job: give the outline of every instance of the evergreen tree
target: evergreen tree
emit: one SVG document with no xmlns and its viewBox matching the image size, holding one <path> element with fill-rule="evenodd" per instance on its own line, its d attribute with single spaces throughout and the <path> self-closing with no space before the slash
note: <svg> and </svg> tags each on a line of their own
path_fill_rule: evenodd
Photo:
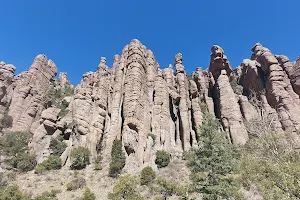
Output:
<svg viewBox="0 0 300 200">
<path fill-rule="evenodd" d="M 109 167 L 109 176 L 112 177 L 117 177 L 121 172 L 125 165 L 126 159 L 124 152 L 122 150 L 122 143 L 121 141 L 116 139 L 117 140 L 114 140 L 112 148 L 111 157 L 112 160 Z"/>
<path fill-rule="evenodd" d="M 193 185 L 195 191 L 203 194 L 203 199 L 206 200 L 229 199 L 233 197 L 237 197 L 237 190 L 240 188 L 233 173 L 238 162 L 237 154 L 233 146 L 226 137 L 227 133 L 219 131 L 219 125 L 217 121 L 213 119 L 210 115 L 206 114 L 204 117 L 204 122 L 201 128 L 199 139 L 199 148 L 195 149 L 191 154 L 188 164 L 191 170 L 191 178 Z"/>
</svg>

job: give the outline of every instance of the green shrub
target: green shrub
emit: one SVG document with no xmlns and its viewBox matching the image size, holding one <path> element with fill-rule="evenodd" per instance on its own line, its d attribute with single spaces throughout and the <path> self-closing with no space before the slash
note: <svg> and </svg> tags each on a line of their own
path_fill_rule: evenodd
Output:
<svg viewBox="0 0 300 200">
<path fill-rule="evenodd" d="M 136 200 L 142 200 L 144 199 L 137 190 L 138 182 L 135 176 L 126 175 L 121 177 L 120 177 L 117 184 L 114 186 L 113 191 L 113 192 L 108 194 L 108 199 L 111 200 L 129 199 Z"/>
<path fill-rule="evenodd" d="M 122 142 L 119 140 L 114 140 L 112 148 L 111 157 L 111 162 L 109 166 L 109 176 L 113 177 L 117 177 L 120 174 L 122 170 L 125 165 L 126 158 L 124 153 L 122 150 Z"/>
<path fill-rule="evenodd" d="M 6 157 L 6 161 L 10 166 L 19 170 L 20 171 L 29 171 L 33 169 L 35 167 L 36 163 L 35 159 L 35 155 L 29 153 L 28 144 L 31 138 L 31 134 L 27 132 L 14 132 L 6 135 L 0 138 L 0 154 L 5 156 Z"/>
<path fill-rule="evenodd" d="M 96 171 L 101 170 L 102 170 L 102 166 L 101 163 L 95 163 L 94 168 L 94 170 L 98 170 Z"/>
<path fill-rule="evenodd" d="M 89 190 L 91 189 L 87 188 L 86 188 L 83 194 L 83 198 L 81 199 L 86 200 L 96 200 L 96 197 L 94 193 Z"/>
<path fill-rule="evenodd" d="M 141 171 L 141 175 L 140 179 L 141 185 L 147 185 L 152 182 L 155 178 L 156 174 L 154 170 L 150 167 L 148 167 L 150 166 L 146 167 Z"/>
<path fill-rule="evenodd" d="M 158 168 L 166 167 L 170 162 L 171 156 L 169 153 L 163 150 L 160 150 L 156 152 L 156 158 L 155 163 L 157 164 Z"/>
<path fill-rule="evenodd" d="M 80 189 L 85 187 L 86 186 L 86 182 L 84 178 L 80 177 L 78 178 L 77 178 L 73 180 L 66 185 L 68 191 Z"/>
<path fill-rule="evenodd" d="M 66 105 L 62 105 L 62 101 L 64 97 L 71 96 L 74 94 L 74 88 L 71 86 L 67 86 L 63 88 L 59 87 L 55 87 L 55 84 L 53 84 L 46 92 L 43 100 L 45 104 L 49 106 L 53 105 L 59 108 L 64 109 L 62 108 Z"/>
<path fill-rule="evenodd" d="M 123 164 L 119 162 L 114 162 L 112 161 L 109 166 L 109 175 L 110 177 L 114 177 L 115 178 L 119 176 L 123 167 Z"/>
<path fill-rule="evenodd" d="M 67 190 L 67 191 L 71 191 L 73 188 L 73 186 L 71 182 L 69 182 L 69 184 L 68 182 L 66 186 Z"/>
<path fill-rule="evenodd" d="M 46 171 L 53 170 L 57 170 L 61 168 L 62 164 L 61 158 L 57 156 L 49 156 L 49 158 L 45 160 L 41 163 L 37 165 L 35 169 L 35 173 L 39 174 L 44 172 Z"/>
<path fill-rule="evenodd" d="M 38 195 L 35 199 L 34 197 L 34 200 L 57 200 L 57 197 L 56 196 L 59 192 L 60 191 L 52 190 L 49 192 L 48 191 L 41 193 L 43 194 Z"/>
<path fill-rule="evenodd" d="M 17 156 L 9 160 L 9 162 L 12 166 L 20 171 L 25 172 L 33 170 L 36 165 L 36 160 L 35 155 L 28 153 L 18 153 Z"/>
<path fill-rule="evenodd" d="M 62 100 L 60 107 L 61 111 L 59 112 L 58 116 L 63 117 L 67 115 L 69 111 L 68 109 L 67 109 L 69 104 L 67 103 L 69 102 L 63 101 Z"/>
<path fill-rule="evenodd" d="M 21 192 L 18 185 L 12 185 L 8 187 L 4 190 L 0 191 L 0 200 L 31 200 L 30 196 L 27 194 Z"/>
<path fill-rule="evenodd" d="M 64 140 L 62 136 L 58 136 L 57 138 L 53 138 L 50 140 L 50 144 L 49 147 L 51 150 L 51 154 L 55 156 L 61 156 L 63 152 L 64 152 L 67 147 L 67 144 L 62 140 Z"/>
<path fill-rule="evenodd" d="M 44 166 L 43 166 L 39 164 L 35 167 L 34 172 L 36 174 L 41 174 L 45 172 L 46 171 L 47 171 Z"/>
<path fill-rule="evenodd" d="M 154 189 L 157 191 L 161 194 L 166 198 L 170 196 L 175 195 L 183 197 L 185 194 L 186 190 L 187 190 L 185 186 L 174 184 L 170 183 L 164 179 L 158 178 L 157 181 L 158 187 Z"/>
<path fill-rule="evenodd" d="M 68 85 L 64 87 L 64 95 L 65 97 L 70 96 L 72 96 L 74 93 L 74 87 Z"/>
<path fill-rule="evenodd" d="M 231 145 L 226 137 L 226 132 L 219 132 L 219 124 L 208 114 L 204 116 L 204 122 L 201 128 L 200 135 L 199 148 L 195 149 L 190 155 L 188 165 L 191 171 L 190 178 L 193 184 L 193 189 L 197 192 L 203 194 L 203 200 L 222 199 L 227 199 L 239 196 L 237 191 L 241 188 L 240 187 L 234 175 L 236 167 L 238 166 L 238 156 L 232 144 Z"/>
<path fill-rule="evenodd" d="M 28 144 L 31 138 L 31 133 L 27 132 L 12 132 L 0 138 L 0 151 L 2 155 L 10 156 L 14 156 L 19 153 L 22 153 L 28 151 Z"/>
<path fill-rule="evenodd" d="M 71 159 L 72 163 L 70 167 L 72 168 L 70 169 L 74 169 L 78 170 L 83 169 L 89 164 L 90 164 L 89 159 L 90 153 L 88 149 L 84 147 L 80 147 L 73 149 L 71 152 Z"/>
<path fill-rule="evenodd" d="M 97 156 L 94 161 L 94 170 L 102 170 L 102 167 L 101 163 L 102 157 L 101 156 Z"/>
</svg>

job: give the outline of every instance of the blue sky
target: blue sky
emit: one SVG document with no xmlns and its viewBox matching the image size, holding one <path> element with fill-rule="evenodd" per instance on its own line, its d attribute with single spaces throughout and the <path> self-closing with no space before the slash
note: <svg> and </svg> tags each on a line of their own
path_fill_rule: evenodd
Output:
<svg viewBox="0 0 300 200">
<path fill-rule="evenodd" d="M 74 0 L 2 0 L 0 4 L 0 60 L 16 65 L 18 73 L 29 68 L 35 56 L 40 53 L 44 54 L 56 63 L 60 71 L 66 71 L 72 83 L 76 84 L 80 82 L 83 73 L 96 70 L 101 56 L 105 56 L 110 68 L 112 64 L 113 55 L 120 54 L 124 46 L 129 43 L 131 39 L 136 38 L 153 51 L 162 68 L 167 67 L 169 63 L 173 63 L 174 55 L 180 51 L 183 55 L 183 62 L 188 73 L 192 72 L 197 66 L 208 67 L 209 63 L 210 47 L 215 44 L 222 46 L 233 68 L 240 64 L 244 58 L 249 58 L 251 54 L 251 47 L 258 41 L 270 49 L 273 53 L 287 55 L 291 60 L 295 60 L 300 53 L 300 18 L 299 14 L 300 0 L 253 0 L 249 1 L 243 0 L 216 0 L 212 1 L 188 0 L 184 1 L 174 0 L 88 0 L 84 1 Z"/>
</svg>

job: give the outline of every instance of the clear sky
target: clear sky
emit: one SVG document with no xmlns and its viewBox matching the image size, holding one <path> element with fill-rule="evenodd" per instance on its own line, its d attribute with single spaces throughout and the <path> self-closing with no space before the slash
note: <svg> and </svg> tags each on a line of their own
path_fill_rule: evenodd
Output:
<svg viewBox="0 0 300 200">
<path fill-rule="evenodd" d="M 66 71 L 72 83 L 76 84 L 80 82 L 83 73 L 96 70 L 101 56 L 106 56 L 109 67 L 111 67 L 114 54 L 120 54 L 124 46 L 129 43 L 131 39 L 136 38 L 153 51 L 162 68 L 167 67 L 169 63 L 173 63 L 174 55 L 180 51 L 183 55 L 183 62 L 188 73 L 192 72 L 197 66 L 208 67 L 209 63 L 210 47 L 215 44 L 222 46 L 233 68 L 237 66 L 246 58 L 250 58 L 251 48 L 256 42 L 260 42 L 274 53 L 287 55 L 291 60 L 295 60 L 300 53 L 300 17 L 299 12 L 300 0 L 213 0 L 154 0 L 150 1 L 142 0 L 42 0 L 0 0 L 0 60 L 16 65 L 18 73 L 29 68 L 35 56 L 40 53 L 44 54 L 55 62 L 60 71 Z"/>
</svg>

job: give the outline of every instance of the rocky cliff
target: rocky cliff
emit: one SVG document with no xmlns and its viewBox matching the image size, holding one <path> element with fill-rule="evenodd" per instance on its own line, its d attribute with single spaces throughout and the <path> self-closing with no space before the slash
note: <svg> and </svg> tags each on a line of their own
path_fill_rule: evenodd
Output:
<svg viewBox="0 0 300 200">
<path fill-rule="evenodd" d="M 150 165 L 155 168 L 155 153 L 159 150 L 169 151 L 174 156 L 181 156 L 183 152 L 197 146 L 198 135 L 202 122 L 204 113 L 210 113 L 220 120 L 222 128 L 228 133 L 228 138 L 234 145 L 242 145 L 246 143 L 251 133 L 247 130 L 246 123 L 254 119 L 259 119 L 266 115 L 271 117 L 270 126 L 279 132 L 287 130 L 293 132 L 295 137 L 298 138 L 297 132 L 300 127 L 300 81 L 299 77 L 300 59 L 292 63 L 286 56 L 273 54 L 270 50 L 257 43 L 252 49 L 253 54 L 243 61 L 240 66 L 233 70 L 222 48 L 216 45 L 211 48 L 210 65 L 206 70 L 198 68 L 190 76 L 185 72 L 183 55 L 179 53 L 174 56 L 174 66 L 170 65 L 166 69 L 161 69 L 152 51 L 148 49 L 134 38 L 123 50 L 121 55 L 115 55 L 112 69 L 106 65 L 106 59 L 102 57 L 96 72 L 88 72 L 84 74 L 81 83 L 73 88 L 67 78 L 67 73 L 61 73 L 58 80 L 53 79 L 57 73 L 56 65 L 44 55 L 38 55 L 29 70 L 18 75 L 14 75 L 15 66 L 0 62 L 0 116 L 2 120 L 1 133 L 5 134 L 11 131 L 28 131 L 33 134 L 33 138 L 29 145 L 37 156 L 37 161 L 41 162 L 50 155 L 49 143 L 51 138 L 62 136 L 68 145 L 61 157 L 65 166 L 70 166 L 69 154 L 72 148 L 82 146 L 90 149 L 92 159 L 100 155 L 104 166 L 110 162 L 110 155 L 113 141 L 117 139 L 121 140 L 126 157 L 125 171 L 133 172 Z M 66 91 L 66 88 L 74 89 L 74 93 L 66 93 L 57 97 L 51 91 Z M 254 96 L 260 103 L 259 107 L 253 103 Z M 5 122 L 11 117 L 11 122 Z"/>
</svg>

